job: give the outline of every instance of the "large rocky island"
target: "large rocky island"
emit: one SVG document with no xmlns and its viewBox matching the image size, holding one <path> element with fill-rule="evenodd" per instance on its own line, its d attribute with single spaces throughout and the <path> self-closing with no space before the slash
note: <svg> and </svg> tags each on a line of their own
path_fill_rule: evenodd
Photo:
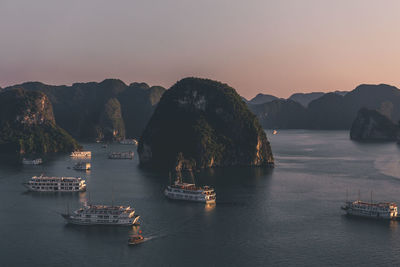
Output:
<svg viewBox="0 0 400 267">
<path fill-rule="evenodd" d="M 23 89 L 29 91 L 39 91 L 45 93 L 48 97 L 54 109 L 54 114 L 57 124 L 64 129 L 75 138 L 89 141 L 102 140 L 108 142 L 125 138 L 139 138 L 143 131 L 165 89 L 159 86 L 150 86 L 145 83 L 132 83 L 128 85 L 117 79 L 107 79 L 101 82 L 75 83 L 71 86 L 59 85 L 61 86 L 49 85 L 38 82 L 29 82 L 4 88 L 4 91 L 15 89 Z"/>
<path fill-rule="evenodd" d="M 140 140 L 138 149 L 141 165 L 165 169 L 189 170 L 214 167 L 235 166 L 273 166 L 274 161 L 270 145 L 264 132 L 255 115 L 253 115 L 234 89 L 225 84 L 206 79 L 192 78 L 187 78 L 178 82 L 164 93 Z"/>
<path fill-rule="evenodd" d="M 59 152 L 68 152 L 80 148 L 79 144 L 63 129 L 56 125 L 53 112 L 52 106 L 48 98 L 44 93 L 36 91 L 28 91 L 21 89 L 15 89 L 0 92 L 0 153 L 5 153 L 14 155 L 38 153 Z"/>
<path fill-rule="evenodd" d="M 350 137 L 352 140 L 366 142 L 389 141 L 395 141 L 399 139 L 400 135 L 400 130 L 399 126 L 394 123 L 387 117 L 376 110 L 362 108 L 358 113 L 356 118 L 353 123 L 350 132 Z"/>
</svg>

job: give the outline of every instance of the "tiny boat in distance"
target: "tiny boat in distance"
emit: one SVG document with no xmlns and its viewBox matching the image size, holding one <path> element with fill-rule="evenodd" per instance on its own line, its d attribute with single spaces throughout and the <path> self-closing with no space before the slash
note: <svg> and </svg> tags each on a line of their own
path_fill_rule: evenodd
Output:
<svg viewBox="0 0 400 267">
<path fill-rule="evenodd" d="M 73 169 L 78 170 L 84 170 L 84 171 L 92 169 L 91 168 L 91 163 L 87 162 L 79 162 L 75 164 L 73 168 Z"/>
<path fill-rule="evenodd" d="M 135 139 L 124 139 L 119 142 L 120 144 L 129 145 L 138 145 L 138 141 Z"/>
<path fill-rule="evenodd" d="M 128 240 L 128 244 L 131 245 L 137 245 L 144 242 L 144 240 L 145 240 L 143 236 L 139 234 L 135 235 L 131 235 Z"/>
<path fill-rule="evenodd" d="M 213 188 L 208 186 L 198 187 L 194 184 L 184 183 L 178 180 L 176 180 L 174 185 L 170 185 L 165 189 L 164 193 L 167 198 L 178 200 L 182 200 L 199 202 L 210 203 L 215 203 L 216 199 L 216 194 Z"/>
<path fill-rule="evenodd" d="M 24 158 L 23 157 L 22 163 L 25 165 L 39 165 L 43 163 L 42 158 L 39 158 L 31 160 Z"/>
<path fill-rule="evenodd" d="M 43 192 L 81 192 L 86 190 L 86 186 L 85 181 L 79 177 L 47 177 L 42 175 L 40 176 L 36 176 L 32 177 L 30 181 L 24 184 L 30 191 Z"/>
<path fill-rule="evenodd" d="M 352 202 L 348 201 L 340 208 L 345 211 L 347 215 L 357 216 L 381 219 L 396 220 L 398 217 L 398 211 L 397 204 L 392 202 L 374 203 L 363 202 L 359 200 Z"/>
<path fill-rule="evenodd" d="M 70 157 L 75 158 L 91 158 L 91 151 L 75 151 L 71 153 Z"/>
<path fill-rule="evenodd" d="M 69 212 L 61 215 L 68 223 L 82 225 L 136 225 L 140 217 L 135 214 L 135 210 L 128 206 L 117 206 L 97 205 L 93 205 L 89 204 L 91 205 L 86 205 L 70 214 Z"/>
<path fill-rule="evenodd" d="M 130 151 L 126 152 L 111 152 L 108 156 L 109 159 L 133 159 L 134 157 L 134 153 L 133 151 Z"/>
</svg>

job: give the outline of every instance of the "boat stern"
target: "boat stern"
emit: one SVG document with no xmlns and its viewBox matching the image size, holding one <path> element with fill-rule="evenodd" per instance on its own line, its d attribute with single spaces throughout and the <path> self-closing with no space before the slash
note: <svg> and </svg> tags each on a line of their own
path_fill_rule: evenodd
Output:
<svg viewBox="0 0 400 267">
<path fill-rule="evenodd" d="M 135 215 L 132 221 L 132 225 L 139 225 L 139 222 L 138 221 L 140 217 L 139 215 Z"/>
</svg>

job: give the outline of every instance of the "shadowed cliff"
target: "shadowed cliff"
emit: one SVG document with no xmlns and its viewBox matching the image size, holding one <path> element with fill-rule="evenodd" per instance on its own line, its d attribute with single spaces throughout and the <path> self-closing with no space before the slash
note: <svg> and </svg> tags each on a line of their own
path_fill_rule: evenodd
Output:
<svg viewBox="0 0 400 267">
<path fill-rule="evenodd" d="M 138 149 L 141 165 L 169 169 L 174 168 L 178 170 L 230 166 L 273 166 L 273 158 L 270 145 L 264 132 L 257 119 L 250 111 L 235 90 L 227 85 L 212 80 L 195 78 L 187 78 L 178 82 L 163 95 L 140 140 Z"/>
</svg>

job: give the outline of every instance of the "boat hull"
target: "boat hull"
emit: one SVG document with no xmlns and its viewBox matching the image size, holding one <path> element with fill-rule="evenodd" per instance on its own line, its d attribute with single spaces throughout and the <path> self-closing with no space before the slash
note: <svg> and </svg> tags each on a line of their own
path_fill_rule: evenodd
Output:
<svg viewBox="0 0 400 267">
<path fill-rule="evenodd" d="M 85 192 L 86 190 L 86 186 L 82 188 L 76 189 L 66 189 L 68 190 L 62 189 L 55 189 L 57 190 L 51 189 L 41 189 L 33 188 L 32 185 L 31 185 L 27 183 L 22 184 L 29 190 L 27 191 L 34 192 L 53 192 L 51 193 L 58 192 Z"/>
<path fill-rule="evenodd" d="M 397 217 L 392 217 L 388 215 L 384 215 L 377 213 L 365 213 L 348 209 L 346 211 L 346 215 L 350 216 L 368 218 L 372 219 L 385 220 L 397 220 Z"/>
<path fill-rule="evenodd" d="M 189 201 L 194 202 L 207 203 L 215 203 L 216 199 L 215 198 L 213 199 L 206 200 L 204 195 L 194 196 L 193 197 L 186 194 L 180 194 L 175 192 L 173 193 L 166 190 L 164 193 L 165 196 L 170 199 L 175 200 Z"/>
<path fill-rule="evenodd" d="M 87 221 L 85 221 L 79 218 L 80 219 L 75 218 L 71 215 L 67 214 L 61 214 L 61 216 L 65 219 L 68 224 L 81 225 L 89 225 L 87 226 L 96 225 L 101 225 L 120 226 L 130 226 L 138 224 L 138 219 L 139 221 L 140 216 L 136 215 L 132 220 L 120 222 L 98 222 L 93 220 Z"/>
</svg>

